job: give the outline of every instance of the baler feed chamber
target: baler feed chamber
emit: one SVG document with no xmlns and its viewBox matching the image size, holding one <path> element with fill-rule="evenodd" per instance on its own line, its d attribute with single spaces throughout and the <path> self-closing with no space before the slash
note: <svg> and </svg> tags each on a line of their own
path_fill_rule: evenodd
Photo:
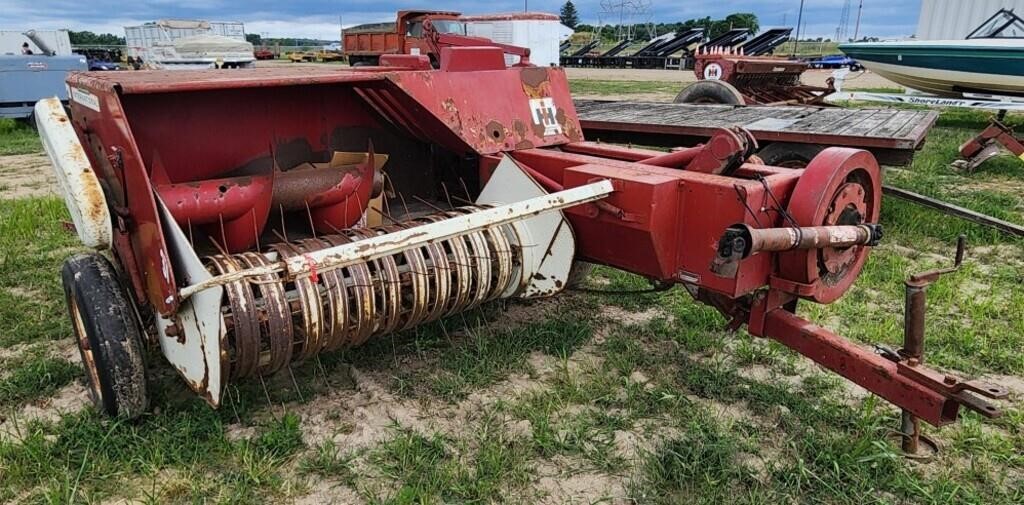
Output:
<svg viewBox="0 0 1024 505">
<path fill-rule="evenodd" d="M 396 130 L 362 99 L 352 83 L 227 89 L 124 95 L 122 100 L 132 135 L 154 192 L 161 198 L 173 217 L 203 253 L 242 252 L 267 243 L 339 232 L 360 222 L 369 207 L 370 224 L 379 224 L 389 202 L 384 202 L 385 184 L 390 195 L 402 194 L 416 206 L 423 207 L 415 197 L 435 202 L 443 199 L 434 178 L 434 166 L 442 163 L 429 145 Z M 386 172 L 399 170 L 403 176 L 384 181 Z"/>
<path fill-rule="evenodd" d="M 566 92 L 558 114 L 552 98 L 488 103 L 460 116 L 466 90 L 479 86 L 456 73 L 315 73 L 308 77 L 213 77 L 204 73 L 191 82 L 180 73 L 152 72 L 119 76 L 117 84 L 95 74 L 74 75 L 68 82 L 84 96 L 97 97 L 94 104 L 75 103 L 75 122 L 117 214 L 114 246 L 132 285 L 135 301 L 153 311 L 162 352 L 194 390 L 216 406 L 227 381 L 276 372 L 292 363 L 466 310 L 496 298 L 548 296 L 565 287 L 576 241 L 560 209 L 608 194 L 593 184 L 551 196 L 510 158 L 499 163 L 486 188 L 480 181 L 479 159 L 520 145 L 545 146 L 578 137 L 579 129 Z M 504 73 L 490 75 L 494 90 L 520 94 L 565 85 L 564 76 L 552 69 L 523 69 L 518 80 Z M 512 220 L 494 210 L 530 201 Z M 543 104 L 546 115 L 541 123 L 533 113 Z"/>
</svg>

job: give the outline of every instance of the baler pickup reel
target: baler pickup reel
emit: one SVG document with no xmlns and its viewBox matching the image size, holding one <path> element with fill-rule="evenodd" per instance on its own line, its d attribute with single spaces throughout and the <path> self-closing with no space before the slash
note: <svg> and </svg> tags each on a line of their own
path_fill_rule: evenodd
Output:
<svg viewBox="0 0 1024 505">
<path fill-rule="evenodd" d="M 222 253 L 200 260 L 178 227 L 170 226 L 176 269 L 188 273 L 179 292 L 180 308 L 175 318 L 157 318 L 165 353 L 188 381 L 213 405 L 218 405 L 226 380 L 269 374 L 318 354 L 364 343 L 370 338 L 398 331 L 470 309 L 491 300 L 515 296 L 525 298 L 555 294 L 566 282 L 573 257 L 574 239 L 559 210 L 599 199 L 613 191 L 610 181 L 600 181 L 548 195 L 507 157 L 500 163 L 473 206 L 465 206 L 375 228 L 350 228 L 326 235 L 272 245 L 267 252 Z"/>
</svg>

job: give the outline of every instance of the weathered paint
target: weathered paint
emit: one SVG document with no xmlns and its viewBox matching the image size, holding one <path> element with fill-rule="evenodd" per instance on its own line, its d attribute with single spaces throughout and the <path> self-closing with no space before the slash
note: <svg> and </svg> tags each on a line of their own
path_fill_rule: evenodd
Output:
<svg viewBox="0 0 1024 505">
<path fill-rule="evenodd" d="M 36 123 L 43 146 L 49 158 L 79 238 L 85 246 L 97 249 L 109 249 L 112 244 L 112 231 L 111 220 L 105 196 L 96 174 L 60 101 L 56 97 L 39 100 L 35 106 Z"/>
</svg>

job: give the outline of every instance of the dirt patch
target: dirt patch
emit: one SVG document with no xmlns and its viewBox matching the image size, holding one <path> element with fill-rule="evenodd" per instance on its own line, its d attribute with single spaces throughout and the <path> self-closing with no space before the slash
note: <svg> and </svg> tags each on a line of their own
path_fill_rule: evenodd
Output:
<svg viewBox="0 0 1024 505">
<path fill-rule="evenodd" d="M 7 291 L 11 294 L 17 297 L 38 301 L 46 298 L 44 294 L 38 290 L 19 286 L 7 287 Z"/>
<path fill-rule="evenodd" d="M 979 380 L 990 382 L 1008 389 L 1011 397 L 1015 397 L 1020 400 L 1024 400 L 1024 378 L 1019 376 L 1007 375 L 986 375 Z"/>
<path fill-rule="evenodd" d="M 1024 195 L 1024 180 L 1005 178 L 990 180 L 982 180 L 972 179 L 965 183 L 960 184 L 960 190 L 979 190 L 1002 194 L 1007 194 L 1017 196 Z M 1008 151 L 1002 150 L 1003 154 L 1009 154 Z"/>
<path fill-rule="evenodd" d="M 50 160 L 43 152 L 30 154 L 0 156 L 0 199 L 11 199 L 52 195 L 57 193 L 57 184 Z"/>
<path fill-rule="evenodd" d="M 632 503 L 627 498 L 622 477 L 587 472 L 577 473 L 567 473 L 561 469 L 572 467 L 571 462 L 558 461 L 563 458 L 555 458 L 550 462 L 545 462 L 539 465 L 537 469 L 538 478 L 536 482 L 536 488 L 540 494 L 537 503 L 546 504 L 589 503 L 604 503 L 620 504 Z"/>
<path fill-rule="evenodd" d="M 35 401 L 25 406 L 18 412 L 0 421 L 0 437 L 19 438 L 24 427 L 31 421 L 37 420 L 45 422 L 54 422 L 59 420 L 62 416 L 80 411 L 90 403 L 89 393 L 83 381 L 74 381 L 61 389 L 53 396 Z"/>
<path fill-rule="evenodd" d="M 313 482 L 312 488 L 309 494 L 298 498 L 293 503 L 297 505 L 345 504 L 349 504 L 366 503 L 354 490 L 340 483 L 334 482 L 327 480 L 318 480 Z"/>
<path fill-rule="evenodd" d="M 633 312 L 614 305 L 606 305 L 601 307 L 601 315 L 608 320 L 614 321 L 626 326 L 641 325 L 646 324 L 655 319 L 667 316 L 659 307 L 652 307 L 640 312 Z"/>
</svg>

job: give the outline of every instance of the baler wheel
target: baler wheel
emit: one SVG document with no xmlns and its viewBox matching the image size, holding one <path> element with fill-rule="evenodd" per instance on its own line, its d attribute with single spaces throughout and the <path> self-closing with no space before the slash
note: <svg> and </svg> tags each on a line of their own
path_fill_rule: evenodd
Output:
<svg viewBox="0 0 1024 505">
<path fill-rule="evenodd" d="M 745 101 L 742 94 L 733 86 L 727 82 L 715 80 L 700 80 L 689 85 L 680 91 L 674 99 L 674 103 L 705 104 L 745 105 Z"/>
<path fill-rule="evenodd" d="M 763 161 L 764 165 L 788 168 L 804 168 L 825 148 L 817 144 L 787 143 L 789 142 L 775 142 L 765 147 L 758 152 L 757 156 Z"/>
<path fill-rule="evenodd" d="M 64 262 L 61 275 L 71 320 L 90 387 L 90 395 L 97 409 L 112 417 L 136 418 L 147 409 L 148 401 L 142 332 L 132 302 L 125 292 L 116 271 L 106 258 L 96 253 L 75 255 Z"/>
</svg>

